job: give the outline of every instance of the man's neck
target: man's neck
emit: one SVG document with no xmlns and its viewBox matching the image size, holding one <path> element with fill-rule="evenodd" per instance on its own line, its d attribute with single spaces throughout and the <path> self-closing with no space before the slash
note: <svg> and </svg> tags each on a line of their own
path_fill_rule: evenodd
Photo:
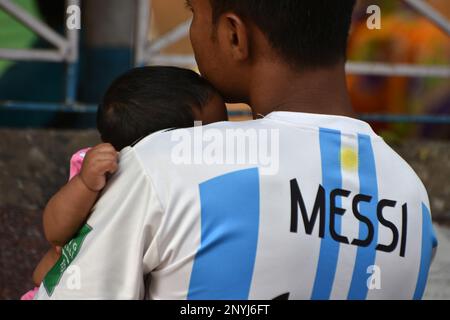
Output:
<svg viewBox="0 0 450 320">
<path fill-rule="evenodd" d="M 327 69 L 315 70 L 300 72 L 293 71 L 290 67 L 280 65 L 273 62 L 258 69 L 256 73 L 251 79 L 255 79 L 251 84 L 250 99 L 249 103 L 252 107 L 253 111 L 255 117 L 268 114 L 275 111 L 284 111 L 336 115 L 355 117 L 355 115 L 352 109 L 349 96 L 347 89 L 345 75 L 345 69 L 343 65 Z"/>
</svg>

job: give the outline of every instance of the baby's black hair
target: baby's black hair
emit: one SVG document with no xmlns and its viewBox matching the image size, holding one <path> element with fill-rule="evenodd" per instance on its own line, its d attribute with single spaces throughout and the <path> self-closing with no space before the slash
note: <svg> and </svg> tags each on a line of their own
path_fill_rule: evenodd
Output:
<svg viewBox="0 0 450 320">
<path fill-rule="evenodd" d="M 164 129 L 193 127 L 194 123 L 193 108 L 201 109 L 212 97 L 216 92 L 210 84 L 194 71 L 174 67 L 152 66 L 132 69 L 114 81 L 107 91 L 102 102 L 99 106 L 97 114 L 97 127 L 104 142 L 110 143 L 119 151 L 150 134 Z"/>
</svg>

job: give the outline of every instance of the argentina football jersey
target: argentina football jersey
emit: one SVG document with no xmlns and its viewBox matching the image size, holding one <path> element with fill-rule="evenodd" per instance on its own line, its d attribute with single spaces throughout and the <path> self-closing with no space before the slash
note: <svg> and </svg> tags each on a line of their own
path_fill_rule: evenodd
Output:
<svg viewBox="0 0 450 320">
<path fill-rule="evenodd" d="M 96 205 L 87 223 L 90 231 L 84 238 L 70 264 L 84 270 L 92 268 L 91 261 L 96 261 L 96 272 L 86 272 L 80 289 L 74 293 L 67 285 L 71 273 L 62 271 L 50 290 L 41 285 L 39 298 L 73 298 L 90 296 L 94 298 L 219 300 L 276 299 L 349 299 L 354 300 L 377 299 L 422 299 L 430 266 L 437 243 L 432 224 L 429 200 L 423 184 L 408 164 L 387 145 L 365 122 L 345 117 L 283 112 L 275 112 L 260 120 L 237 123 L 224 122 L 206 126 L 157 133 L 122 151 L 119 170 Z M 94 279 L 97 272 L 109 280 L 100 284 Z"/>
</svg>

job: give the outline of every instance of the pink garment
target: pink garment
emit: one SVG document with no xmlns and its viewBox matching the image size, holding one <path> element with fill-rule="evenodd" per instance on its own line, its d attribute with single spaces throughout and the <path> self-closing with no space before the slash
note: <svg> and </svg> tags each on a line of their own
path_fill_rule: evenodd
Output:
<svg viewBox="0 0 450 320">
<path fill-rule="evenodd" d="M 77 152 L 71 157 L 70 166 L 70 176 L 69 181 L 73 178 L 80 173 L 84 159 L 86 155 L 86 153 L 92 148 L 86 148 Z M 38 286 L 32 290 L 29 291 L 22 296 L 20 300 L 33 300 L 39 290 Z"/>
<path fill-rule="evenodd" d="M 35 289 L 29 291 L 22 296 L 20 300 L 33 300 L 39 289 L 37 286 L 36 288 L 33 288 Z"/>
<path fill-rule="evenodd" d="M 75 153 L 72 157 L 70 163 L 70 176 L 69 181 L 74 177 L 80 173 L 84 159 L 86 155 L 86 153 L 92 148 L 85 148 Z"/>
</svg>

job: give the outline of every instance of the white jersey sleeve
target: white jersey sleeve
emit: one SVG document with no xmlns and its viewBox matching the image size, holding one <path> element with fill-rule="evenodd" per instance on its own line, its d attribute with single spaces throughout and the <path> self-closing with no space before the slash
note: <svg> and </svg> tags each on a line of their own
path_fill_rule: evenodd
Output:
<svg viewBox="0 0 450 320">
<path fill-rule="evenodd" d="M 120 155 L 120 168 L 108 184 L 86 224 L 72 241 L 64 247 L 62 257 L 44 279 L 36 299 L 139 299 L 144 297 L 145 288 L 143 275 L 156 266 L 159 262 L 156 235 L 162 211 L 150 179 L 144 172 L 132 148 L 128 148 Z"/>
</svg>

